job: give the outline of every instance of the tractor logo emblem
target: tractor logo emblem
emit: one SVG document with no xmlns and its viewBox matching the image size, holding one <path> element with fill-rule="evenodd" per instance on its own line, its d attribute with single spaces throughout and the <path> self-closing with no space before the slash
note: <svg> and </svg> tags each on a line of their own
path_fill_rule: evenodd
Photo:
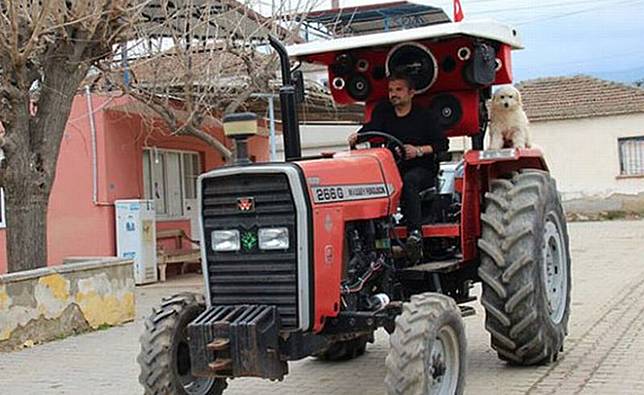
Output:
<svg viewBox="0 0 644 395">
<path fill-rule="evenodd" d="M 255 234 L 250 232 L 244 232 L 241 237 L 241 243 L 244 249 L 244 250 L 249 251 L 253 249 L 256 246 L 257 242 L 257 238 Z"/>
<path fill-rule="evenodd" d="M 239 211 L 247 213 L 252 212 L 254 211 L 255 207 L 255 202 L 253 197 L 241 197 L 237 199 L 237 207 Z"/>
</svg>

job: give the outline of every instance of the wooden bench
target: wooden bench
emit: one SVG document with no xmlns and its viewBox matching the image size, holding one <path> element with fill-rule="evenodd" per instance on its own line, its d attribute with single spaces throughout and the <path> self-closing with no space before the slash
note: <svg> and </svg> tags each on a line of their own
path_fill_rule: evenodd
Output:
<svg viewBox="0 0 644 395">
<path fill-rule="evenodd" d="M 181 274 L 183 274 L 187 266 L 192 263 L 200 263 L 201 257 L 199 248 L 183 248 L 183 239 L 199 245 L 199 242 L 188 237 L 186 233 L 181 229 L 165 230 L 157 231 L 156 237 L 157 243 L 157 257 L 160 279 L 161 283 L 166 281 L 166 269 L 168 264 L 181 264 Z M 174 248 L 170 249 L 164 247 L 159 241 L 165 239 L 174 239 Z"/>
</svg>

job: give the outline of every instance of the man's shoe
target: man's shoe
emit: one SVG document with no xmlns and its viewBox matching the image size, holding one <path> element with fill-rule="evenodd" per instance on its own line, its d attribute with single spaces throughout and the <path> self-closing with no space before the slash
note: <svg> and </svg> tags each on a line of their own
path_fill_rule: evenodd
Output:
<svg viewBox="0 0 644 395">
<path fill-rule="evenodd" d="M 409 235 L 406 241 L 406 248 L 407 256 L 411 264 L 417 264 L 422 258 L 423 253 L 422 248 L 422 235 L 419 230 L 413 230 Z"/>
</svg>

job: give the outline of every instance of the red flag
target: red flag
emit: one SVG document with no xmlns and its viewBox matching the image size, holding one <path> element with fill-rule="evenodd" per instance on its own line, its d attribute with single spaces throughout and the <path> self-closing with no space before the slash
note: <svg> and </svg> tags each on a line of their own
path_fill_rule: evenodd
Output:
<svg viewBox="0 0 644 395">
<path fill-rule="evenodd" d="M 464 16 L 460 2 L 460 0 L 454 0 L 454 7 L 453 5 L 454 11 L 454 21 L 456 22 L 460 22 L 463 18 Z"/>
</svg>

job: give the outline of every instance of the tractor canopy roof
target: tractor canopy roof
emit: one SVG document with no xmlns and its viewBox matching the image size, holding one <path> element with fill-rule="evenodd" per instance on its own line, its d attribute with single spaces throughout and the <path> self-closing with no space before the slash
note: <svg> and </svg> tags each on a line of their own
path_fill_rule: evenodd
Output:
<svg viewBox="0 0 644 395">
<path fill-rule="evenodd" d="M 431 110 L 449 136 L 477 135 L 485 126 L 486 115 L 484 103 L 494 85 L 508 84 L 513 82 L 511 51 L 523 47 L 518 32 L 510 26 L 491 20 L 479 20 L 451 22 L 445 13 L 434 7 L 413 5 L 407 2 L 399 2 L 386 5 L 358 7 L 326 11 L 309 17 L 309 21 L 324 25 L 328 40 L 320 39 L 286 47 L 287 54 L 298 61 L 326 66 L 326 77 L 320 73 L 316 76 L 330 92 L 337 105 L 364 104 L 364 119 L 368 120 L 375 106 L 388 98 L 388 76 L 396 72 L 406 73 L 413 82 L 415 104 Z M 402 11 L 417 12 L 412 19 Z M 331 19 L 335 12 L 338 23 Z M 301 18 L 306 22 L 306 15 Z"/>
<path fill-rule="evenodd" d="M 288 46 L 287 51 L 290 57 L 306 60 L 308 56 L 327 53 L 384 46 L 394 46 L 399 43 L 423 40 L 447 38 L 461 36 L 491 40 L 509 45 L 513 49 L 523 49 L 522 43 L 518 31 L 512 27 L 492 20 L 478 20 L 474 21 L 449 22 L 403 30 L 391 31 L 325 40 L 319 40 Z"/>
</svg>

